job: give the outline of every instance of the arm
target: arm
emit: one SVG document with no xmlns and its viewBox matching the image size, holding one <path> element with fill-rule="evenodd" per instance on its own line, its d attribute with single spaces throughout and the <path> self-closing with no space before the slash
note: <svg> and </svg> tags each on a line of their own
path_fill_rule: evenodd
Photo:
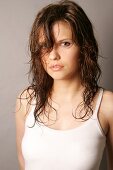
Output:
<svg viewBox="0 0 113 170">
<path fill-rule="evenodd" d="M 17 150 L 17 154 L 19 165 L 20 170 L 24 170 L 25 169 L 24 160 L 22 153 L 21 146 L 22 138 L 24 134 L 24 125 L 25 119 L 24 115 L 26 114 L 26 106 L 25 108 L 26 104 L 26 99 L 21 99 L 21 103 L 20 104 L 20 100 L 19 98 L 21 93 L 17 96 L 15 110 L 15 114 L 16 130 L 16 142 Z M 26 96 L 25 92 L 24 92 L 21 97 L 24 98 L 26 98 Z"/>
<path fill-rule="evenodd" d="M 113 170 L 113 94 L 112 92 L 109 96 L 109 99 L 107 105 L 108 107 L 107 120 L 108 118 L 109 128 L 107 135 L 106 148 L 107 162 L 107 169 L 109 170 Z"/>
</svg>

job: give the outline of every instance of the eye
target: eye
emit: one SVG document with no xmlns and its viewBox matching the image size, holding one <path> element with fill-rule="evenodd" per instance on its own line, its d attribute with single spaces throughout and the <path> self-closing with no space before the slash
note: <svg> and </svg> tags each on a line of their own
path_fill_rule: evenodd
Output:
<svg viewBox="0 0 113 170">
<path fill-rule="evenodd" d="M 44 43 L 40 45 L 40 49 L 41 53 L 46 54 L 50 52 L 51 51 L 51 47 L 48 45 L 50 44 Z"/>
<path fill-rule="evenodd" d="M 63 46 L 66 46 L 67 47 L 71 45 L 72 43 L 67 41 L 66 42 L 62 42 Z"/>
<path fill-rule="evenodd" d="M 48 48 L 47 44 L 45 43 L 41 45 L 42 50 L 43 49 Z"/>
</svg>

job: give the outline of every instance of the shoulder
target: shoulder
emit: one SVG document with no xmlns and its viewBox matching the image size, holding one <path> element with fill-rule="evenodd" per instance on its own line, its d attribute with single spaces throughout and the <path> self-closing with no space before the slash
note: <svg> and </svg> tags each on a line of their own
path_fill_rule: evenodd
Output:
<svg viewBox="0 0 113 170">
<path fill-rule="evenodd" d="M 106 143 L 106 149 L 107 153 L 106 151 L 108 163 L 106 164 L 108 164 L 108 168 L 109 168 L 113 169 L 113 91 L 105 90 L 104 89 L 103 98 L 103 103 L 102 101 L 103 105 L 103 111 L 106 119 L 108 123 L 108 131 L 106 137 L 107 137 L 106 140 L 107 138 Z"/>
<path fill-rule="evenodd" d="M 29 101 L 33 95 L 34 94 L 34 90 L 32 89 L 25 88 L 27 89 L 22 89 L 17 95 L 16 100 L 16 104 L 15 108 L 16 114 L 20 114 L 20 116 L 25 116 L 25 115 L 27 112 L 27 105 L 30 109 L 30 105 Z"/>
<path fill-rule="evenodd" d="M 104 89 L 102 101 L 101 106 L 102 104 L 101 109 L 102 107 L 102 111 L 110 127 L 112 123 L 113 125 L 113 91 L 108 90 Z"/>
</svg>

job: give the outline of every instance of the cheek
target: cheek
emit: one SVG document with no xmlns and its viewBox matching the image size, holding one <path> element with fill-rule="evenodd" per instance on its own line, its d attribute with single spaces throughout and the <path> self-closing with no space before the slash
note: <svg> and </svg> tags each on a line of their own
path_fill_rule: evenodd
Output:
<svg viewBox="0 0 113 170">
<path fill-rule="evenodd" d="M 47 70 L 47 62 L 48 64 L 47 56 L 43 56 L 41 60 L 41 62 L 45 70 Z"/>
<path fill-rule="evenodd" d="M 67 51 L 67 53 L 65 53 L 64 58 L 66 63 L 70 65 L 70 66 L 77 65 L 78 64 L 79 54 L 79 50 L 78 49 L 75 49 Z"/>
</svg>

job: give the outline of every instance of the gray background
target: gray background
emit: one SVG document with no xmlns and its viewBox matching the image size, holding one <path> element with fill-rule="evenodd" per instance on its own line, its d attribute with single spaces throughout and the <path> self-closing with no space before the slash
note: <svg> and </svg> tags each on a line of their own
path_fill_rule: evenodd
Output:
<svg viewBox="0 0 113 170">
<path fill-rule="evenodd" d="M 31 27 L 32 24 L 39 9 L 49 3 L 55 1 L 45 0 L 40 1 L 36 0 L 0 0 L 0 170 L 18 170 L 18 164 L 16 152 L 15 135 L 15 129 L 14 110 L 16 98 L 19 92 L 23 89 L 29 84 L 27 74 L 30 65 L 26 64 L 30 58 L 28 50 L 28 39 Z M 99 63 L 100 63 L 103 74 L 101 78 L 100 84 L 105 88 L 113 91 L 113 81 L 112 77 L 113 73 L 113 55 L 112 57 L 113 51 L 113 0 L 79 0 L 79 3 L 83 8 L 92 22 L 94 26 L 95 35 L 99 44 L 100 50 L 100 54 L 105 58 L 99 58 Z M 105 155 L 101 164 L 102 170 L 106 170 L 106 160 Z"/>
</svg>

